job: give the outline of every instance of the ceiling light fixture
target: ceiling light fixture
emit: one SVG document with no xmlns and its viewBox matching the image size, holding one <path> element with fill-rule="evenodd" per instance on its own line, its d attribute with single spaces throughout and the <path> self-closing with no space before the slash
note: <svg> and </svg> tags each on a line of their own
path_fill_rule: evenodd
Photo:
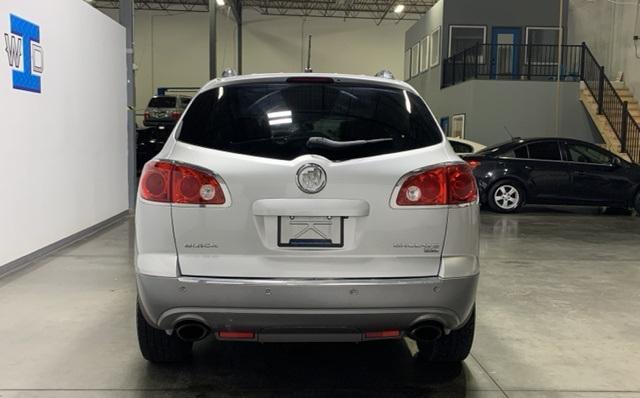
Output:
<svg viewBox="0 0 640 398">
<path fill-rule="evenodd" d="M 403 4 L 398 4 L 394 9 L 394 13 L 399 14 L 400 14 L 404 11 L 405 7 Z"/>
<path fill-rule="evenodd" d="M 217 5 L 219 6 L 223 6 L 225 5 L 225 1 L 223 0 L 216 0 Z"/>
</svg>

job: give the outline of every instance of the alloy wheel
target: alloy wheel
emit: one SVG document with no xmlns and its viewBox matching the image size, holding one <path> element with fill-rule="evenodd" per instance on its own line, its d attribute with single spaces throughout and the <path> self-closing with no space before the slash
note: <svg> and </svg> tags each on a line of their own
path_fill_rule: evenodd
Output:
<svg viewBox="0 0 640 398">
<path fill-rule="evenodd" d="M 506 184 L 499 187 L 494 193 L 494 201 L 496 205 L 500 208 L 504 210 L 512 210 L 518 207 L 520 202 L 520 193 L 517 188 L 511 185 Z"/>
</svg>

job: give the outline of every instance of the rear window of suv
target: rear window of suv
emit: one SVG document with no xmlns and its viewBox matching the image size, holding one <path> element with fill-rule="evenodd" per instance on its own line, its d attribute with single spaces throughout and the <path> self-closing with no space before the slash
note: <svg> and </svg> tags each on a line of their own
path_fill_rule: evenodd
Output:
<svg viewBox="0 0 640 398">
<path fill-rule="evenodd" d="M 225 86 L 210 90 L 197 96 L 186 113 L 178 139 L 183 142 L 214 149 L 248 155 L 286 160 L 290 160 L 305 154 L 317 154 L 334 161 L 338 161 L 391 153 L 426 147 L 442 141 L 442 136 L 435 121 L 420 98 L 412 93 L 401 89 L 340 83 L 261 83 Z"/>
<path fill-rule="evenodd" d="M 151 99 L 148 105 L 149 108 L 175 108 L 176 106 L 176 97 L 172 97 L 162 96 L 160 97 L 155 97 Z"/>
</svg>

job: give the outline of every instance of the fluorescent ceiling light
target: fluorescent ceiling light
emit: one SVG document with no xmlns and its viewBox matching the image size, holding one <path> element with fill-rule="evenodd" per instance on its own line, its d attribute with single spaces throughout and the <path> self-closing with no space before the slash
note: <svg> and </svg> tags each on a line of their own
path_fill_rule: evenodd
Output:
<svg viewBox="0 0 640 398">
<path fill-rule="evenodd" d="M 398 4 L 394 9 L 394 13 L 399 14 L 403 12 L 405 8 L 406 7 L 402 4 Z"/>
<path fill-rule="evenodd" d="M 216 0 L 217 5 L 219 6 L 223 6 L 225 5 L 225 1 L 223 0 Z"/>
</svg>

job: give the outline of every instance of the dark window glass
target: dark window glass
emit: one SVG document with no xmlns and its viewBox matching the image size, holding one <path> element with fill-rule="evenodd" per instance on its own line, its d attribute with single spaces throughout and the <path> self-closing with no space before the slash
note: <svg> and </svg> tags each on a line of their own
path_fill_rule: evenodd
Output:
<svg viewBox="0 0 640 398">
<path fill-rule="evenodd" d="M 464 27 L 457 27 L 451 26 L 450 49 L 449 57 L 455 55 L 478 44 L 484 44 L 485 38 L 485 27 L 470 27 L 472 26 Z"/>
<path fill-rule="evenodd" d="M 450 143 L 456 153 L 472 153 L 473 151 L 473 147 L 467 144 L 451 140 Z"/>
<path fill-rule="evenodd" d="M 337 161 L 403 151 L 429 146 L 441 142 L 442 138 L 436 123 L 418 96 L 400 89 L 331 83 L 262 83 L 225 86 L 204 92 L 195 98 L 184 118 L 179 140 L 187 143 L 230 152 L 279 159 L 290 160 L 305 154 L 316 154 Z"/>
<path fill-rule="evenodd" d="M 579 144 L 568 144 L 569 158 L 570 161 L 585 163 L 604 164 L 610 164 L 612 161 L 612 156 L 602 151 L 590 146 Z"/>
<path fill-rule="evenodd" d="M 519 147 L 514 149 L 513 153 L 515 158 L 520 158 L 524 159 L 529 158 L 529 153 L 526 145 L 523 145 Z"/>
<path fill-rule="evenodd" d="M 191 98 L 189 97 L 181 97 L 181 103 L 182 107 L 186 107 L 189 103 L 191 100 Z"/>
<path fill-rule="evenodd" d="M 561 160 L 561 158 L 558 144 L 554 141 L 545 141 L 529 144 L 528 143 L 529 154 L 529 158 L 533 159 L 548 160 Z"/>
<path fill-rule="evenodd" d="M 148 107 L 153 108 L 175 108 L 176 104 L 176 97 L 164 96 L 158 96 L 160 97 L 155 97 L 150 100 Z"/>
</svg>

